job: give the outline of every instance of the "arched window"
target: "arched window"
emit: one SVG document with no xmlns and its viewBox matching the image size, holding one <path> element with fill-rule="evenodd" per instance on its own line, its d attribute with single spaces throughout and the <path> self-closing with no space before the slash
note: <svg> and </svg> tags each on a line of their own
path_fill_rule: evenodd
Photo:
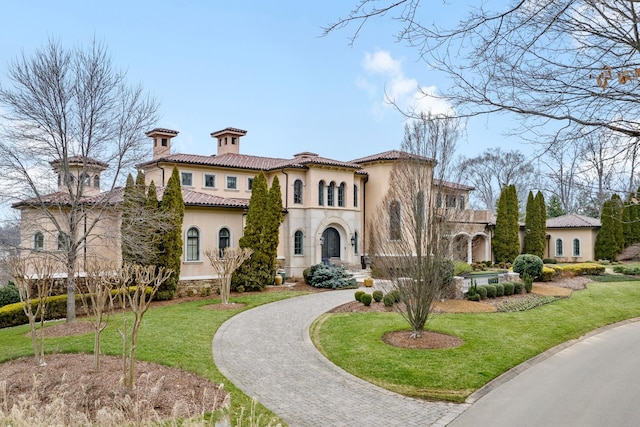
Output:
<svg viewBox="0 0 640 427">
<path fill-rule="evenodd" d="M 35 232 L 34 237 L 33 248 L 38 251 L 40 251 L 44 250 L 44 236 L 42 232 Z"/>
<path fill-rule="evenodd" d="M 57 250 L 62 251 L 67 249 L 67 237 L 65 233 L 59 233 L 57 237 Z"/>
<path fill-rule="evenodd" d="M 323 206 L 324 204 L 324 199 L 325 183 L 324 181 L 320 181 L 318 185 L 318 204 L 319 206 Z"/>
<path fill-rule="evenodd" d="M 338 206 L 340 207 L 344 207 L 345 205 L 345 198 L 346 194 L 345 193 L 346 185 L 343 181 L 338 188 Z"/>
<path fill-rule="evenodd" d="M 83 185 L 89 187 L 91 184 L 91 178 L 88 174 L 84 173 L 81 176 L 81 180 L 83 183 Z"/>
<path fill-rule="evenodd" d="M 303 253 L 303 247 L 304 237 L 302 231 L 299 230 L 295 232 L 294 237 L 294 254 L 297 255 L 302 255 Z"/>
<path fill-rule="evenodd" d="M 95 175 L 93 179 L 94 183 L 94 188 L 100 189 L 100 177 L 99 175 Z"/>
<path fill-rule="evenodd" d="M 573 241 L 573 256 L 576 257 L 580 257 L 581 255 L 580 239 L 576 238 Z"/>
<path fill-rule="evenodd" d="M 229 229 L 225 227 L 226 228 L 221 228 L 218 233 L 218 240 L 219 256 L 222 258 L 224 254 L 224 249 L 231 246 L 230 245 L 230 233 Z"/>
<path fill-rule="evenodd" d="M 563 256 L 563 243 L 562 239 L 557 238 L 555 244 L 555 255 L 560 257 Z"/>
<path fill-rule="evenodd" d="M 355 231 L 353 235 L 353 242 L 354 252 L 355 254 L 359 253 L 359 235 L 357 231 Z"/>
<path fill-rule="evenodd" d="M 294 189 L 293 200 L 294 204 L 299 204 L 303 203 L 303 199 L 302 195 L 303 185 L 302 181 L 298 179 L 297 178 L 294 182 Z"/>
<path fill-rule="evenodd" d="M 358 207 L 358 204 L 359 190 L 357 185 L 354 185 L 353 190 L 354 191 L 353 196 L 353 205 L 354 207 Z"/>
<path fill-rule="evenodd" d="M 330 206 L 334 206 L 335 202 L 334 200 L 335 196 L 335 182 L 332 181 L 329 185 L 328 187 L 327 194 L 327 205 Z"/>
<path fill-rule="evenodd" d="M 200 248 L 199 241 L 199 231 L 196 227 L 192 227 L 187 230 L 186 255 L 186 261 L 199 261 Z"/>
<path fill-rule="evenodd" d="M 401 206 L 399 201 L 395 200 L 390 203 L 389 208 L 389 220 L 390 218 L 389 227 L 389 240 L 394 241 L 401 240 L 402 233 L 401 232 L 402 223 L 401 222 Z"/>
</svg>

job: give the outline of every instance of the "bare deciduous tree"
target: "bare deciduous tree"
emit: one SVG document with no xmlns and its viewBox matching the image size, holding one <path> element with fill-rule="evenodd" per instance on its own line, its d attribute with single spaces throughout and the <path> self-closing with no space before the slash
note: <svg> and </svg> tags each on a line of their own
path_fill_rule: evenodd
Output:
<svg viewBox="0 0 640 427">
<path fill-rule="evenodd" d="M 49 250 L 63 261 L 67 278 L 67 321 L 75 321 L 75 286 L 74 281 L 83 249 L 91 238 L 105 240 L 104 233 L 110 228 L 104 225 L 105 218 L 111 214 L 117 192 L 109 191 L 96 195 L 101 190 L 112 190 L 121 183 L 123 174 L 143 158 L 144 131 L 150 128 L 156 120 L 157 103 L 145 94 L 140 86 L 128 86 L 125 73 L 115 69 L 105 46 L 95 40 L 87 47 L 65 48 L 58 42 L 52 40 L 30 57 L 22 56 L 9 65 L 8 84 L 0 86 L 0 101 L 3 123 L 0 141 L 0 166 L 4 173 L 0 185 L 0 195 L 22 211 L 22 232 L 39 229 L 48 235 L 44 242 L 59 242 L 38 249 Z M 23 237 L 23 244 L 29 249 L 34 249 L 29 236 Z M 56 173 L 49 173 L 52 166 Z"/>
<path fill-rule="evenodd" d="M 123 316 L 123 329 L 119 331 L 123 341 L 123 386 L 130 389 L 134 388 L 135 357 L 138 335 L 144 315 L 147 311 L 153 298 L 161 284 L 165 282 L 174 271 L 153 265 L 145 266 L 134 264 L 125 264 L 119 271 L 120 294 L 126 299 L 133 314 L 133 321 L 130 334 L 129 349 L 127 353 L 127 334 L 126 316 Z"/>
<path fill-rule="evenodd" d="M 458 211 L 454 208 L 438 207 L 435 183 L 442 183 L 458 136 L 458 125 L 455 119 L 422 115 L 421 119 L 406 126 L 401 150 L 406 153 L 406 157 L 398 162 L 391 171 L 389 191 L 381 204 L 371 227 L 371 251 L 374 265 L 382 274 L 390 279 L 401 296 L 400 312 L 412 327 L 412 337 L 420 337 L 431 313 L 433 301 L 440 298 L 453 273 L 451 260 L 450 239 L 455 218 L 450 216 Z"/>
<path fill-rule="evenodd" d="M 523 153 L 516 150 L 504 152 L 499 148 L 488 149 L 477 157 L 469 158 L 462 158 L 460 164 L 460 176 L 462 180 L 475 187 L 474 197 L 478 199 L 482 208 L 495 212 L 498 197 L 504 187 L 514 184 L 522 194 L 518 195 L 519 200 L 526 200 L 526 194 L 534 187 L 535 168 Z"/>
<path fill-rule="evenodd" d="M 19 292 L 23 310 L 29 321 L 30 331 L 34 353 L 35 361 L 38 366 L 45 366 L 44 353 L 44 322 L 46 318 L 47 298 L 50 296 L 54 281 L 54 273 L 56 266 L 55 258 L 48 256 L 13 257 L 8 260 L 8 269 L 13 276 Z M 38 321 L 39 328 L 35 329 Z"/>
<path fill-rule="evenodd" d="M 105 313 L 108 315 L 113 307 L 112 300 L 112 290 L 117 289 L 119 285 L 117 280 L 118 276 L 117 272 L 118 268 L 114 263 L 93 257 L 85 262 L 85 277 L 81 280 L 80 293 L 83 309 L 85 313 L 89 318 L 94 328 L 94 366 L 96 370 L 100 370 L 101 340 L 101 333 L 106 327 L 108 323 L 108 318 L 103 321 Z"/>
<path fill-rule="evenodd" d="M 227 247 L 222 252 L 218 249 L 214 250 L 205 249 L 205 254 L 208 258 L 212 266 L 216 272 L 220 281 L 220 293 L 222 304 L 228 304 L 231 285 L 231 281 L 233 274 L 238 268 L 243 263 L 249 258 L 254 251 L 250 248 L 237 248 Z"/>
<path fill-rule="evenodd" d="M 393 19 L 401 26 L 397 39 L 408 43 L 417 49 L 418 54 L 428 65 L 449 77 L 452 85 L 440 95 L 424 91 L 424 96 L 443 98 L 450 101 L 459 116 L 470 116 L 500 112 L 517 114 L 524 122 L 517 124 L 520 130 L 529 130 L 533 126 L 552 124 L 571 127 L 605 128 L 634 138 L 640 136 L 640 116 L 633 114 L 640 100 L 637 84 L 640 74 L 640 17 L 637 0 L 521 0 L 496 5 L 482 0 L 472 2 L 457 23 L 446 27 L 440 22 L 431 22 L 432 8 L 440 8 L 441 13 L 456 16 L 460 9 L 456 2 L 425 3 L 418 0 L 359 0 L 351 12 L 325 28 L 325 34 L 352 24 L 356 26 L 353 36 L 354 40 L 364 25 L 378 16 Z"/>
</svg>

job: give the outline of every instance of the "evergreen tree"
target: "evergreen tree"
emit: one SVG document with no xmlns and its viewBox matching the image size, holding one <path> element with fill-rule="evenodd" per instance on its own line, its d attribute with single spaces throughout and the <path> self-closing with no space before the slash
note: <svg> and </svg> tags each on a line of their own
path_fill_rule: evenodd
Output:
<svg viewBox="0 0 640 427">
<path fill-rule="evenodd" d="M 612 206 L 612 214 L 615 233 L 615 240 L 617 247 L 617 251 L 616 256 L 623 251 L 624 247 L 624 234 L 622 218 L 623 210 L 623 202 L 618 194 L 614 194 L 611 196 Z"/>
<path fill-rule="evenodd" d="M 630 199 L 631 203 L 631 211 L 630 218 L 632 229 L 632 243 L 640 243 L 640 202 L 637 197 L 640 197 L 640 187 L 637 192 L 632 194 Z"/>
<path fill-rule="evenodd" d="M 274 276 L 276 271 L 276 265 L 277 251 L 279 243 L 279 238 L 280 226 L 282 223 L 284 218 L 283 214 L 282 193 L 278 177 L 275 175 L 268 194 L 268 214 L 271 218 L 268 224 L 269 228 L 268 235 L 269 242 L 268 253 L 274 263 L 271 271 L 271 275 Z"/>
<path fill-rule="evenodd" d="M 247 290 L 262 290 L 268 285 L 273 283 L 275 273 L 274 269 L 275 261 L 271 248 L 273 239 L 272 234 L 273 227 L 271 223 L 273 217 L 269 212 L 269 201 L 267 181 L 264 173 L 262 171 L 254 178 L 244 232 L 239 241 L 240 248 L 249 248 L 253 250 L 252 256 L 237 269 L 232 279 L 232 290 L 242 286 Z"/>
<path fill-rule="evenodd" d="M 148 243 L 150 247 L 147 258 L 143 265 L 159 265 L 159 260 L 160 248 L 163 231 L 161 226 L 160 221 L 150 221 L 145 225 L 148 231 L 149 241 Z M 153 219 L 154 218 L 161 220 L 162 216 L 159 214 L 160 208 L 158 200 L 157 191 L 154 181 L 151 181 L 147 189 L 147 193 L 145 203 L 145 211 L 147 218 Z"/>
<path fill-rule="evenodd" d="M 554 194 L 550 199 L 549 203 L 546 210 L 546 218 L 553 218 L 561 216 L 565 214 L 564 209 L 563 211 L 562 205 L 559 198 Z"/>
<path fill-rule="evenodd" d="M 547 246 L 546 231 L 546 213 L 547 209 L 544 197 L 542 193 L 538 191 L 535 197 L 535 202 L 537 206 L 538 210 L 538 214 L 539 224 L 537 231 L 538 237 L 539 253 L 535 254 L 544 259 L 544 254 Z"/>
<path fill-rule="evenodd" d="M 622 213 L 621 217 L 623 233 L 623 246 L 626 247 L 630 246 L 634 241 L 633 229 L 632 222 L 632 206 L 631 201 L 633 194 L 630 194 L 627 199 L 624 203 L 622 207 Z"/>
<path fill-rule="evenodd" d="M 600 259 L 614 261 L 620 252 L 621 248 L 619 238 L 621 238 L 620 209 L 616 206 L 618 201 L 614 198 L 615 194 L 612 198 L 604 203 L 602 208 L 601 227 L 595 242 L 595 258 Z"/>
<path fill-rule="evenodd" d="M 529 191 L 526 206 L 525 228 L 524 233 L 524 243 L 523 252 L 526 254 L 531 254 L 539 256 L 539 237 L 538 228 L 540 223 L 539 218 L 539 209 L 533 194 L 532 191 Z"/>
<path fill-rule="evenodd" d="M 159 288 L 155 298 L 159 300 L 165 300 L 172 299 L 177 290 L 180 274 L 181 258 L 183 247 L 182 230 L 182 226 L 184 215 L 184 203 L 182 195 L 179 171 L 174 167 L 164 192 L 160 206 L 161 212 L 166 215 L 167 220 L 171 227 L 162 234 L 160 241 L 160 254 L 158 258 L 158 266 L 173 270 L 173 273 Z"/>
<path fill-rule="evenodd" d="M 510 185 L 503 188 L 498 202 L 496 224 L 492 244 L 495 258 L 497 262 L 513 262 L 520 252 L 519 229 L 518 219 L 519 215 L 517 195 L 515 185 Z"/>
</svg>

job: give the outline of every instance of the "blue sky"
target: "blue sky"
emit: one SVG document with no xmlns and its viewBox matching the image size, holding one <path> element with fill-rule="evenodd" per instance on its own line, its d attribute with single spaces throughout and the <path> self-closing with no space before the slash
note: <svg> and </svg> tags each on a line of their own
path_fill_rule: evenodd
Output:
<svg viewBox="0 0 640 427">
<path fill-rule="evenodd" d="M 89 43 L 94 36 L 107 45 L 116 65 L 127 70 L 130 83 L 140 83 L 161 102 L 159 126 L 180 131 L 173 151 L 208 155 L 216 152 L 210 133 L 229 126 L 248 130 L 240 149 L 246 154 L 288 158 L 302 150 L 341 160 L 350 160 L 399 147 L 403 133 L 403 116 L 384 102 L 385 91 L 394 94 L 401 105 L 412 103 L 418 85 L 437 90 L 448 83 L 417 60 L 417 51 L 395 42 L 393 36 L 398 27 L 389 19 L 370 21 L 353 47 L 349 45 L 350 28 L 321 38 L 321 27 L 347 13 L 358 0 L 295 1 L 116 1 L 7 1 L 2 6 L 3 25 L 0 29 L 0 81 L 6 83 L 6 65 L 23 52 L 28 55 L 52 37 L 69 46 Z M 473 119 L 458 146 L 459 153 L 474 157 L 488 147 L 528 150 L 512 137 L 503 136 L 500 131 L 502 117 Z M 459 7 L 444 4 L 424 13 L 424 21 L 450 18 Z"/>
</svg>

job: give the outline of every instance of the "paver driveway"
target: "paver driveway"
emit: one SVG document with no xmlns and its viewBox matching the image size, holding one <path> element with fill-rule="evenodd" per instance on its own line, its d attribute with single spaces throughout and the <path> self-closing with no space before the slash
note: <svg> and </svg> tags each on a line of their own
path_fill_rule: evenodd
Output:
<svg viewBox="0 0 640 427">
<path fill-rule="evenodd" d="M 216 365 L 225 376 L 248 395 L 255 398 L 286 421 L 291 426 L 445 426 L 466 409 L 469 405 L 438 402 L 431 402 L 408 398 L 365 382 L 333 365 L 316 350 L 309 337 L 309 327 L 315 318 L 334 307 L 353 300 L 354 289 L 313 294 L 268 304 L 238 314 L 223 324 L 216 333 L 213 342 L 213 352 Z"/>
</svg>

